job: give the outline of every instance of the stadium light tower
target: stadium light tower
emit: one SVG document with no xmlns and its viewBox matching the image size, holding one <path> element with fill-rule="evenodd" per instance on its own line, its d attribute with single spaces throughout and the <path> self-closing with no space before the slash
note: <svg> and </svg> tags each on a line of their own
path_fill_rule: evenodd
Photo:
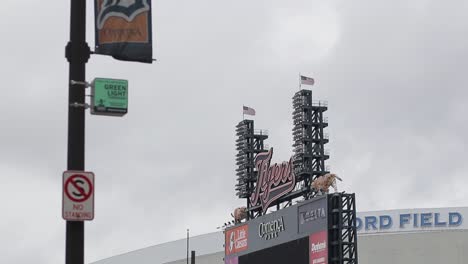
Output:
<svg viewBox="0 0 468 264">
<path fill-rule="evenodd" d="M 304 189 L 303 195 L 305 199 L 312 198 L 314 194 L 310 188 L 311 182 L 318 177 L 327 173 L 325 162 L 329 157 L 328 152 L 324 149 L 325 144 L 329 142 L 328 137 L 324 132 L 324 128 L 328 127 L 328 120 L 324 117 L 324 113 L 327 109 L 328 104 L 324 101 L 313 102 L 312 97 L 312 91 L 308 90 L 301 90 L 293 96 L 293 122 L 294 158 L 294 171 L 299 181 L 303 181 L 303 186 L 298 186 Z"/>
<path fill-rule="evenodd" d="M 254 120 L 242 120 L 236 127 L 236 133 L 237 137 L 236 144 L 236 149 L 238 152 L 236 156 L 236 164 L 238 167 L 236 170 L 237 179 L 238 183 L 236 185 L 237 196 L 240 198 L 247 198 L 247 208 L 250 208 L 250 198 L 254 189 L 254 185 L 257 180 L 257 174 L 255 170 L 255 166 L 254 161 L 257 154 L 262 152 L 266 152 L 264 141 L 268 138 L 268 130 L 254 130 Z M 248 220 L 254 217 L 253 212 L 248 212 Z"/>
</svg>

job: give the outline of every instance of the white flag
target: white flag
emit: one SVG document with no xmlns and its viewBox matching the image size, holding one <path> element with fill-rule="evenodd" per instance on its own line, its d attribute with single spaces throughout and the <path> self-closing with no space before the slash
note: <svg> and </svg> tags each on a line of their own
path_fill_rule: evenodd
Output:
<svg viewBox="0 0 468 264">
<path fill-rule="evenodd" d="M 314 79 L 309 77 L 303 76 L 302 75 L 300 76 L 301 80 L 301 84 L 310 85 L 314 85 Z"/>
<path fill-rule="evenodd" d="M 254 116 L 256 113 L 254 109 L 246 106 L 243 106 L 243 114 L 250 115 Z"/>
</svg>

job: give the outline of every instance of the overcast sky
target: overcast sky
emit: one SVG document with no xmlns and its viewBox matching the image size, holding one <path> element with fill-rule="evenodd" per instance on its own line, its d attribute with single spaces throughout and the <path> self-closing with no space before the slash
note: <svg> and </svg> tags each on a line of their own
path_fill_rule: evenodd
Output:
<svg viewBox="0 0 468 264">
<path fill-rule="evenodd" d="M 217 226 L 229 220 L 232 209 L 245 203 L 235 197 L 235 125 L 242 119 L 242 104 L 257 109 L 256 127 L 270 130 L 269 145 L 275 148 L 274 161 L 288 160 L 292 153 L 292 111 L 291 98 L 298 89 L 298 73 L 315 78 L 314 100 L 327 100 L 331 157 L 327 164 L 344 179 L 338 189 L 356 193 L 358 211 L 428 207 L 467 206 L 468 142 L 467 76 L 468 62 L 468 2 L 464 0 L 360 0 L 230 1 L 208 0 L 153 0 L 154 52 L 158 62 L 151 65 L 116 61 L 109 57 L 93 56 L 87 65 L 87 80 L 100 77 L 129 79 L 129 113 L 123 118 L 86 115 L 86 168 L 96 174 L 95 220 L 86 224 L 86 263 L 144 247 L 184 237 L 188 227 L 193 235 L 216 231 Z M 69 37 L 69 1 L 4 0 L 0 9 L 0 37 L 1 115 L 0 162 L 2 214 L 0 222 L 0 263 L 28 263 L 47 264 L 64 263 L 65 222 L 61 217 L 61 195 L 62 173 L 66 168 L 68 64 L 64 56 L 64 47 Z M 94 46 L 93 2 L 88 0 L 88 44 Z"/>
</svg>

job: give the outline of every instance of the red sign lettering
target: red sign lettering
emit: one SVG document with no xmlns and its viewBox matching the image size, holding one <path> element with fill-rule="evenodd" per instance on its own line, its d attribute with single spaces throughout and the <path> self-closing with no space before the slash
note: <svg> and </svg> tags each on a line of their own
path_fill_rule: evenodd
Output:
<svg viewBox="0 0 468 264">
<path fill-rule="evenodd" d="M 83 210 L 84 207 L 83 204 L 73 204 L 73 210 Z"/>
<path fill-rule="evenodd" d="M 296 181 L 292 168 L 292 157 L 289 162 L 284 162 L 280 164 L 275 164 L 270 166 L 271 159 L 273 154 L 273 147 L 268 152 L 257 154 L 255 161 L 255 165 L 258 172 L 258 177 L 254 192 L 250 197 L 252 206 L 258 205 L 257 204 L 260 199 L 263 211 L 265 213 L 270 204 L 294 189 Z"/>
</svg>

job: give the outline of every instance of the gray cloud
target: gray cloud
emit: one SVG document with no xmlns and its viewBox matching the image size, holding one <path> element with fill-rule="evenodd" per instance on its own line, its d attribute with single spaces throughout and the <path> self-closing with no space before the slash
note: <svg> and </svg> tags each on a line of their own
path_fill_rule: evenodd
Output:
<svg viewBox="0 0 468 264">
<path fill-rule="evenodd" d="M 315 77 L 314 99 L 329 100 L 330 166 L 345 178 L 339 188 L 357 193 L 359 210 L 466 205 L 466 184 L 463 179 L 468 170 L 465 163 L 468 127 L 464 69 L 468 68 L 466 2 L 454 0 L 448 1 L 334 1 L 323 3 L 316 1 L 238 1 L 230 3 L 207 0 L 154 2 L 155 65 L 119 62 L 103 56 L 93 56 L 87 67 L 88 80 L 99 76 L 130 79 L 130 99 L 129 114 L 122 118 L 87 116 L 86 169 L 96 172 L 96 219 L 86 224 L 86 261 L 89 262 L 146 246 L 183 237 L 188 226 L 193 234 L 209 232 L 229 219 L 230 210 L 245 202 L 235 198 L 234 127 L 241 118 L 241 106 L 245 104 L 257 109 L 256 126 L 270 130 L 269 145 L 275 148 L 275 161 L 287 160 L 291 154 L 291 97 L 298 88 L 298 72 Z M 66 111 L 68 66 L 63 54 L 68 37 L 69 4 L 28 1 L 7 1 L 0 12 L 2 43 L 2 88 L 0 154 L 4 190 L 0 197 L 6 204 L 5 221 L 0 222 L 1 244 L 9 249 L 0 259 L 4 263 L 61 263 L 64 259 L 65 222 L 61 218 L 61 174 L 66 167 Z M 88 42 L 93 45 L 92 3 L 88 3 Z"/>
</svg>

